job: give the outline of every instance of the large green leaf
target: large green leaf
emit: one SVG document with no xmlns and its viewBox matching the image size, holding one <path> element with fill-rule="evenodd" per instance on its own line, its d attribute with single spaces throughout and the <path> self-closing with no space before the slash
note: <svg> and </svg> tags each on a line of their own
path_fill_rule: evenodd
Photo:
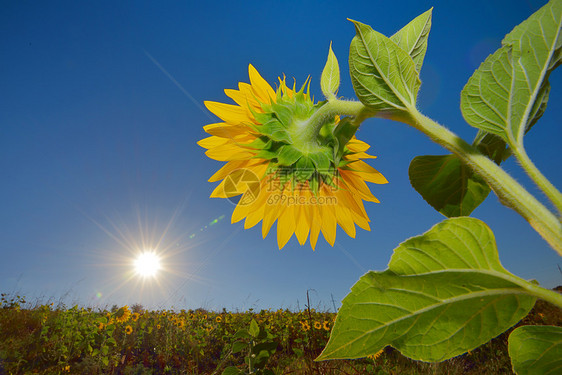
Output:
<svg viewBox="0 0 562 375">
<path fill-rule="evenodd" d="M 360 358 L 377 352 L 390 344 L 412 359 L 428 361 L 442 361 L 478 347 L 511 327 L 529 312 L 535 301 L 534 297 L 527 295 L 524 287 L 530 284 L 506 271 L 500 263 L 493 234 L 486 224 L 474 218 L 464 217 L 448 219 L 434 227 L 423 235 L 411 238 L 396 248 L 386 271 L 382 272 L 368 272 L 353 286 L 351 292 L 343 301 L 328 343 L 318 360 Z"/>
<path fill-rule="evenodd" d="M 487 58 L 469 80 L 461 94 L 461 110 L 466 121 L 471 125 L 485 131 L 502 137 L 512 148 L 521 145 L 524 134 L 544 112 L 550 87 L 548 77 L 552 70 L 560 64 L 562 55 L 562 39 L 561 35 L 562 17 L 562 0 L 551 0 L 506 36 L 502 42 L 503 47 Z"/>
<path fill-rule="evenodd" d="M 414 61 L 417 72 L 421 72 L 422 67 L 427 48 L 427 41 L 431 27 L 432 11 L 433 7 L 410 22 L 390 38 L 393 41 L 410 55 Z"/>
<path fill-rule="evenodd" d="M 351 78 L 356 95 L 364 105 L 376 111 L 387 111 L 391 113 L 403 111 L 415 105 L 418 90 L 421 83 L 414 62 L 408 53 L 387 37 L 375 31 L 369 26 L 353 20 L 356 30 L 356 35 L 351 42 L 349 62 Z"/>
<path fill-rule="evenodd" d="M 334 98 L 340 84 L 340 74 L 339 65 L 336 57 L 333 52 L 330 43 L 328 58 L 325 66 L 322 73 L 321 78 L 321 90 L 325 97 L 329 99 Z"/>
<path fill-rule="evenodd" d="M 408 171 L 411 184 L 420 195 L 435 209 L 447 217 L 468 216 L 478 205 L 482 203 L 489 194 L 490 190 L 486 183 L 455 155 L 430 155 L 414 157 Z M 507 159 L 511 154 L 505 143 L 501 138 L 489 133 L 479 131 L 473 143 L 482 153 L 499 164 Z"/>
<path fill-rule="evenodd" d="M 562 327 L 550 326 L 523 326 L 514 330 L 510 335 L 508 341 L 509 344 L 508 349 L 512 363 L 513 371 L 519 375 L 554 375 L 562 373 Z"/>
<path fill-rule="evenodd" d="M 454 155 L 430 155 L 415 157 L 411 162 L 408 173 L 412 185 L 432 207 L 447 217 L 467 216 L 486 198 L 490 191 L 489 186 L 476 175 Z"/>
</svg>

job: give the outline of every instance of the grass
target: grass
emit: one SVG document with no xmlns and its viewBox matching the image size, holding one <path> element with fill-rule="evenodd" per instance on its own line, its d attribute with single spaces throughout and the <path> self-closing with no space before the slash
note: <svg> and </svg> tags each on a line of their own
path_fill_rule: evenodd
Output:
<svg viewBox="0 0 562 375">
<path fill-rule="evenodd" d="M 511 365 L 507 352 L 508 331 L 473 351 L 444 362 L 432 364 L 410 360 L 389 346 L 375 359 L 344 360 L 313 362 L 328 340 L 335 314 L 310 310 L 295 312 L 284 310 L 273 311 L 267 310 L 238 313 L 198 310 L 164 311 L 144 311 L 141 306 L 115 307 L 110 311 L 44 304 L 28 307 L 24 299 L 18 296 L 13 297 L 3 294 L 0 307 L 0 374 L 202 374 L 221 374 L 229 365 L 248 372 L 247 360 L 253 347 L 265 349 L 258 358 L 261 362 L 255 367 L 269 370 L 275 374 L 412 374 L 512 374 Z M 562 310 L 539 299 L 529 315 L 517 325 L 545 324 L 562 326 Z"/>
</svg>

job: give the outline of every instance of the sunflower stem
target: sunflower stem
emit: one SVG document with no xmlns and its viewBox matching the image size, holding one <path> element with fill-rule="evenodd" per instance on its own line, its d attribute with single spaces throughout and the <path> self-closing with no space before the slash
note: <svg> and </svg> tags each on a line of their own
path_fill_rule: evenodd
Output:
<svg viewBox="0 0 562 375">
<path fill-rule="evenodd" d="M 558 215 L 562 215 L 562 195 L 550 181 L 541 173 L 528 156 L 523 146 L 519 146 L 514 147 L 510 147 L 523 168 L 529 176 L 543 192 L 551 201 L 558 211 Z"/>
<path fill-rule="evenodd" d="M 335 98 L 329 100 L 322 106 L 308 119 L 306 128 L 310 133 L 310 138 L 316 138 L 318 135 L 323 125 L 333 120 L 336 115 L 345 116 L 350 116 L 355 117 L 356 124 L 358 125 L 367 118 L 376 115 L 373 111 L 364 106 L 361 102 L 355 101 L 340 100 Z"/>
<path fill-rule="evenodd" d="M 408 124 L 419 130 L 428 136 L 435 142 L 457 155 L 464 163 L 468 165 L 484 179 L 500 199 L 504 205 L 512 208 L 527 220 L 534 229 L 562 256 L 562 225 L 555 215 L 543 205 L 521 185 L 500 167 L 469 144 L 455 134 L 419 112 L 416 108 L 412 107 L 398 119 Z"/>
</svg>

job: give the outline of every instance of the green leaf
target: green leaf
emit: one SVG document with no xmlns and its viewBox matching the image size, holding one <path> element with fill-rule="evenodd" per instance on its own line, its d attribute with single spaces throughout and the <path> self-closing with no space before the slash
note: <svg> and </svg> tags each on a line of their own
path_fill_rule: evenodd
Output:
<svg viewBox="0 0 562 375">
<path fill-rule="evenodd" d="M 508 350 L 512 363 L 513 371 L 519 375 L 554 375 L 562 373 L 562 327 L 550 326 L 523 326 L 514 330 L 510 335 L 508 341 Z"/>
<path fill-rule="evenodd" d="M 330 42 L 329 51 L 327 61 L 323 70 L 321 77 L 321 88 L 322 92 L 327 99 L 335 98 L 335 94 L 336 94 L 340 84 L 340 74 L 339 65 L 336 57 L 332 50 Z"/>
<path fill-rule="evenodd" d="M 250 333 L 245 329 L 239 329 L 233 336 L 233 338 L 237 339 L 238 338 L 243 338 L 247 339 L 250 338 Z"/>
<path fill-rule="evenodd" d="M 223 370 L 222 375 L 239 375 L 244 374 L 244 372 L 233 366 L 229 366 Z"/>
<path fill-rule="evenodd" d="M 422 235 L 409 239 L 396 248 L 386 271 L 382 272 L 367 272 L 353 287 L 340 309 L 328 343 L 318 360 L 360 358 L 379 351 L 387 345 L 391 345 L 412 359 L 435 362 L 445 360 L 473 349 L 495 337 L 515 324 L 528 313 L 535 303 L 536 298 L 525 294 L 528 283 L 505 270 L 500 263 L 493 234 L 486 224 L 474 218 L 463 217 L 444 220 Z"/>
<path fill-rule="evenodd" d="M 257 323 L 253 318 L 250 324 L 249 333 L 252 337 L 256 338 L 257 337 L 258 337 L 260 331 L 259 327 Z"/>
<path fill-rule="evenodd" d="M 451 154 L 435 156 L 422 156 L 414 158 L 410 165 L 409 172 L 410 182 L 417 192 L 434 208 L 446 217 L 467 216 L 480 204 L 484 201 L 490 191 L 489 186 L 469 167 L 460 161 L 457 156 Z M 506 143 L 498 136 L 480 130 L 473 143 L 482 153 L 499 165 L 511 155 L 510 149 L 506 147 Z"/>
<path fill-rule="evenodd" d="M 410 181 L 415 190 L 435 209 L 447 217 L 467 216 L 480 204 L 484 201 L 490 191 L 488 185 L 483 181 L 467 166 L 461 162 L 459 158 L 454 155 L 428 155 L 415 157 L 412 161 L 408 170 Z"/>
<path fill-rule="evenodd" d="M 524 135 L 529 129 L 542 115 L 545 109 L 550 88 L 548 77 L 552 70 L 561 63 L 562 53 L 562 39 L 561 35 L 562 17 L 562 1 L 550 1 L 507 35 L 502 42 L 503 47 L 487 58 L 469 80 L 461 94 L 461 110 L 466 121 L 471 125 L 487 132 L 495 134 L 503 138 L 505 142 L 513 148 L 520 146 Z"/>
<path fill-rule="evenodd" d="M 335 166 L 338 166 L 345 151 L 345 147 L 349 141 L 355 134 L 358 129 L 359 125 L 355 123 L 348 117 L 344 117 L 339 123 L 334 132 L 335 139 L 337 143 L 337 147 L 334 149 L 334 153 L 333 157 Z"/>
<path fill-rule="evenodd" d="M 429 10 L 417 17 L 405 26 L 390 38 L 394 42 L 411 56 L 415 64 L 416 69 L 418 73 L 420 72 L 422 67 L 427 48 L 427 41 L 431 27 L 432 12 L 433 8 L 429 9 Z"/>
<path fill-rule="evenodd" d="M 297 357 L 298 358 L 299 358 L 303 357 L 304 353 L 305 352 L 301 349 L 297 348 L 292 348 L 292 349 L 294 353 Z"/>
<path fill-rule="evenodd" d="M 492 160 L 499 165 L 504 161 L 508 159 L 512 155 L 511 150 L 507 147 L 505 142 L 499 137 L 493 134 L 489 133 L 479 130 L 472 144 L 478 148 L 480 152 Z"/>
<path fill-rule="evenodd" d="M 238 353 L 242 351 L 247 348 L 247 344 L 243 342 L 239 341 L 235 341 L 232 345 L 232 353 Z"/>
<path fill-rule="evenodd" d="M 353 20 L 356 30 L 356 35 L 351 42 L 349 62 L 351 78 L 356 95 L 365 106 L 377 111 L 387 111 L 391 113 L 404 111 L 409 107 L 415 106 L 417 94 L 421 83 L 414 62 L 408 53 L 387 37 L 375 31 L 369 26 Z"/>
</svg>

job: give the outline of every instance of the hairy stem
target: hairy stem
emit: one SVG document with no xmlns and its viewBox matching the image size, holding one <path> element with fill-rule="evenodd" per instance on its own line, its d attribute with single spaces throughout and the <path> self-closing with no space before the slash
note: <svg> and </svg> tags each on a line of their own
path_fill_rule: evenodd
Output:
<svg viewBox="0 0 562 375">
<path fill-rule="evenodd" d="M 512 151 L 520 163 L 522 167 L 530 177 L 550 200 L 558 211 L 558 215 L 562 215 L 562 195 L 550 181 L 541 173 L 528 156 L 524 148 L 521 146 L 519 147 L 512 147 Z"/>
<path fill-rule="evenodd" d="M 500 199 L 504 205 L 510 207 L 523 216 L 538 233 L 562 256 L 562 225 L 555 215 L 550 211 L 501 168 L 488 158 L 481 154 L 478 150 L 450 131 L 422 114 L 415 108 L 409 108 L 409 111 L 398 118 L 402 121 L 409 124 L 427 135 L 434 141 L 455 154 L 483 178 Z"/>
<path fill-rule="evenodd" d="M 368 117 L 372 117 L 375 113 L 364 106 L 361 102 L 331 99 L 316 111 L 308 120 L 309 128 L 310 130 L 316 137 L 323 125 L 329 121 L 332 121 L 336 115 L 345 116 L 352 116 L 361 122 Z"/>
<path fill-rule="evenodd" d="M 528 293 L 536 297 L 540 298 L 561 308 L 562 308 L 562 294 L 557 292 L 540 287 L 540 286 L 529 283 L 519 284 L 526 289 Z"/>
<path fill-rule="evenodd" d="M 393 114 L 390 118 L 407 123 L 427 135 L 431 139 L 456 155 L 483 178 L 500 199 L 503 204 L 513 209 L 525 218 L 530 224 L 549 244 L 555 250 L 562 256 L 562 224 L 554 214 L 543 205 L 522 186 L 494 162 L 479 152 L 477 148 L 469 144 L 455 134 L 419 112 L 415 107 L 410 107 L 408 111 L 400 114 Z M 376 112 L 370 110 L 360 102 L 331 99 L 314 114 L 309 120 L 310 128 L 317 133 L 324 123 L 336 115 L 342 115 L 353 116 L 358 124 L 368 117 L 376 116 Z M 556 207 L 562 209 L 561 205 Z"/>
</svg>

